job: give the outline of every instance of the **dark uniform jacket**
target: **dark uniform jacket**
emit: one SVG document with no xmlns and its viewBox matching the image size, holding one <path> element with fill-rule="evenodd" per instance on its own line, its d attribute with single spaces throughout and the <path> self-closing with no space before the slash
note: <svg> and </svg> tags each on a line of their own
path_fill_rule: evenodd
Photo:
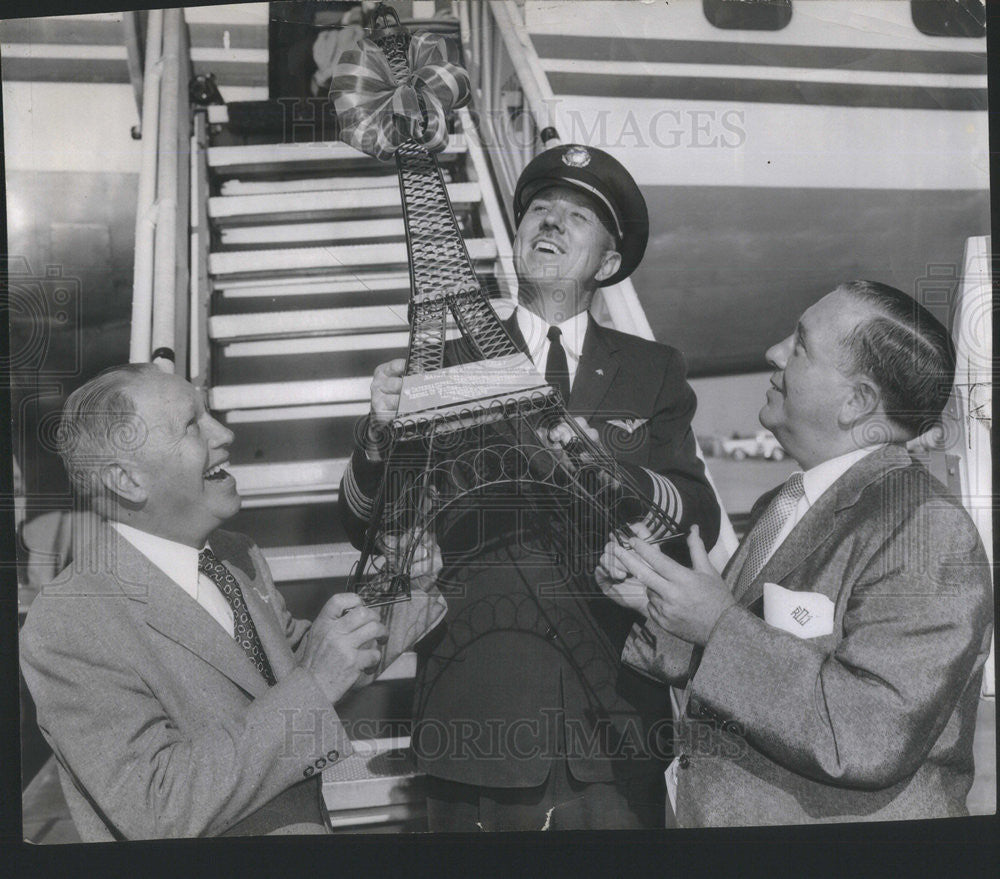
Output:
<svg viewBox="0 0 1000 879">
<path fill-rule="evenodd" d="M 435 529 L 444 564 L 436 583 L 450 606 L 443 623 L 419 645 L 413 740 L 420 770 L 439 777 L 479 786 L 526 787 L 544 783 L 553 760 L 567 757 L 571 773 L 580 781 L 609 781 L 661 770 L 670 743 L 668 690 L 621 666 L 621 647 L 638 616 L 603 596 L 592 575 L 607 533 L 595 534 L 583 545 L 549 540 L 545 509 L 485 495 L 464 498 Z M 691 421 L 696 405 L 681 353 L 672 348 L 599 326 L 590 321 L 568 406 L 571 415 L 585 417 L 609 450 L 649 496 L 678 518 L 683 529 L 698 522 L 710 547 L 718 534 L 719 508 L 696 453 Z M 377 493 L 383 470 L 357 449 L 340 492 L 341 513 L 352 541 L 360 547 L 367 523 L 356 509 Z M 524 347 L 513 317 L 506 324 L 516 342 Z M 458 348 L 451 345 L 445 354 L 450 362 L 462 358 Z M 553 518 L 558 518 L 560 499 L 549 496 Z"/>
</svg>

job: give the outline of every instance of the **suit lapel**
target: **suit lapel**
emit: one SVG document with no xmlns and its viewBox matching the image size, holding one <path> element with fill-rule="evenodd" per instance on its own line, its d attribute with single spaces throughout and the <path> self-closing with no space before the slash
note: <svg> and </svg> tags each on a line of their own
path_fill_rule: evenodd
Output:
<svg viewBox="0 0 1000 879">
<path fill-rule="evenodd" d="M 519 350 L 531 359 L 531 353 L 525 340 L 520 330 L 516 316 L 517 310 L 515 309 L 506 319 L 501 322 Z M 536 368 L 539 364 L 535 364 Z"/>
<path fill-rule="evenodd" d="M 256 697 L 267 689 L 267 683 L 246 656 L 241 648 L 197 602 L 111 527 L 105 526 L 107 544 L 112 554 L 109 560 L 114 564 L 109 569 L 126 596 L 145 605 L 145 621 L 151 627 L 211 665 L 243 689 Z"/>
<path fill-rule="evenodd" d="M 884 477 L 891 470 L 907 466 L 910 462 L 909 456 L 901 446 L 889 445 L 864 457 L 839 478 L 816 502 L 794 528 L 742 594 L 735 597 L 744 606 L 750 606 L 762 597 L 764 582 L 780 583 L 786 578 L 832 535 L 836 532 L 836 519 L 842 511 L 851 507 L 857 502 L 863 490 L 873 482 Z M 747 541 L 744 540 L 727 571 L 735 578 L 745 558 Z M 741 558 L 739 566 L 735 565 L 737 557 Z"/>
<path fill-rule="evenodd" d="M 567 408 L 574 414 L 589 418 L 598 412 L 613 383 L 620 366 L 616 353 L 617 347 L 609 335 L 594 321 L 593 317 L 588 316 L 588 327 Z"/>
</svg>

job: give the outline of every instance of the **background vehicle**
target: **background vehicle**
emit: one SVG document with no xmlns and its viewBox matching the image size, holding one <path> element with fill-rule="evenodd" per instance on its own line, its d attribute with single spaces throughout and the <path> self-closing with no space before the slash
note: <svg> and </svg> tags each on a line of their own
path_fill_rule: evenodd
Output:
<svg viewBox="0 0 1000 879">
<path fill-rule="evenodd" d="M 742 460 L 748 457 L 758 457 L 781 462 L 785 456 L 784 450 L 770 431 L 759 431 L 755 435 L 747 437 L 735 437 L 721 440 L 722 452 L 737 460 Z"/>
</svg>

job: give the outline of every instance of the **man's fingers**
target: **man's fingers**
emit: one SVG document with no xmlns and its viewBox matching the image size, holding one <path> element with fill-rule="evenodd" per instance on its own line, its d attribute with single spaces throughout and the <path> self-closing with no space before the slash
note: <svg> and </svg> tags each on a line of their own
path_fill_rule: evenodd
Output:
<svg viewBox="0 0 1000 879">
<path fill-rule="evenodd" d="M 351 609 L 362 605 L 362 600 L 356 593 L 350 592 L 334 594 L 326 603 L 321 611 L 322 615 L 328 616 L 336 619 L 342 616 Z"/>
<path fill-rule="evenodd" d="M 384 376 L 378 379 L 375 385 L 376 391 L 386 397 L 393 396 L 398 396 L 402 389 L 403 381 L 402 377 Z"/>
<path fill-rule="evenodd" d="M 360 647 L 370 641 L 387 638 L 387 629 L 383 624 L 374 620 L 372 620 L 348 633 L 350 637 L 348 642 L 355 647 Z"/>
<path fill-rule="evenodd" d="M 648 527 L 642 522 L 629 523 L 629 527 L 635 536 L 644 541 L 648 539 L 651 533 Z"/>
<path fill-rule="evenodd" d="M 363 649 L 358 651 L 358 664 L 364 672 L 369 673 L 374 670 L 382 659 L 381 652 L 377 649 Z"/>
<path fill-rule="evenodd" d="M 562 422 L 548 432 L 548 438 L 549 442 L 560 447 L 565 447 L 576 435 L 570 427 Z"/>
<path fill-rule="evenodd" d="M 656 573 L 651 567 L 635 550 L 630 551 L 621 551 L 618 557 L 619 561 L 625 568 L 627 572 L 627 576 L 631 576 L 639 580 L 643 585 L 650 586 L 654 579 L 658 579 Z"/>
<path fill-rule="evenodd" d="M 342 616 L 336 622 L 336 630 L 344 634 L 351 633 L 370 623 L 380 621 L 379 615 L 375 610 L 362 606 L 353 608 Z"/>
<path fill-rule="evenodd" d="M 700 532 L 697 525 L 692 525 L 687 540 L 693 569 L 700 572 L 708 572 L 717 573 L 714 567 L 710 561 L 704 544 L 700 536 Z"/>
<path fill-rule="evenodd" d="M 406 362 L 404 358 L 397 358 L 390 361 L 383 363 L 376 367 L 375 372 L 375 377 L 388 377 L 393 376 L 402 377 L 405 370 L 405 366 Z"/>
<path fill-rule="evenodd" d="M 633 551 L 637 554 L 657 573 L 667 579 L 675 579 L 689 570 L 687 568 L 665 555 L 658 547 L 641 540 L 632 540 Z"/>
<path fill-rule="evenodd" d="M 600 559 L 599 564 L 610 577 L 614 579 L 623 580 L 629 574 L 627 570 L 618 559 L 618 555 L 620 548 L 615 545 L 609 544 L 606 548 Z"/>
</svg>

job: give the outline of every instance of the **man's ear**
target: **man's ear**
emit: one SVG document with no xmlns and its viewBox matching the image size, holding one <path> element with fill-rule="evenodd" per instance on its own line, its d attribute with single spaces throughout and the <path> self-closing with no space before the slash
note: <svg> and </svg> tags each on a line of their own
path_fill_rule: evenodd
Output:
<svg viewBox="0 0 1000 879">
<path fill-rule="evenodd" d="M 866 421 L 873 417 L 882 414 L 882 395 L 877 386 L 869 379 L 865 377 L 861 377 L 854 382 L 851 394 L 843 401 L 838 418 L 841 427 L 848 429 L 862 421 Z"/>
<path fill-rule="evenodd" d="M 619 269 L 622 259 L 621 255 L 618 251 L 608 249 L 604 254 L 602 263 L 595 275 L 595 280 L 600 282 L 612 276 Z"/>
<path fill-rule="evenodd" d="M 118 462 L 101 467 L 100 476 L 102 483 L 107 491 L 121 500 L 134 505 L 140 505 L 145 502 L 148 496 L 148 492 L 138 475 L 129 468 Z"/>
</svg>

